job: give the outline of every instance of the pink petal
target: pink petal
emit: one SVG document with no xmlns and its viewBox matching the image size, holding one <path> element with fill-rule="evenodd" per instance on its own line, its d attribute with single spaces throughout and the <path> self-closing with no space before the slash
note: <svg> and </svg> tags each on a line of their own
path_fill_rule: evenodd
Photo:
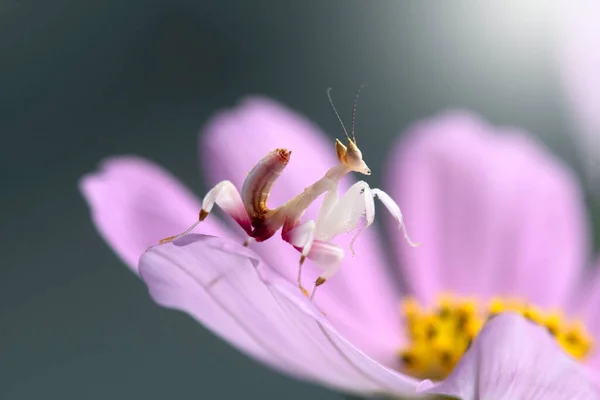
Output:
<svg viewBox="0 0 600 400">
<path fill-rule="evenodd" d="M 590 358 L 585 360 L 585 365 L 590 373 L 590 378 L 593 382 L 596 387 L 600 388 L 600 353 L 596 349 Z"/>
<path fill-rule="evenodd" d="M 93 221 L 101 235 L 124 262 L 136 273 L 139 256 L 150 246 L 157 243 L 161 239 L 181 232 L 191 225 L 198 217 L 200 203 L 186 188 L 167 172 L 151 162 L 135 156 L 120 156 L 107 159 L 102 162 L 98 171 L 84 176 L 79 183 L 80 190 L 90 207 Z M 221 236 L 228 236 L 227 231 L 214 220 L 204 222 L 202 228 L 205 233 Z"/>
<path fill-rule="evenodd" d="M 585 272 L 583 281 L 575 299 L 575 303 L 573 313 L 582 319 L 590 333 L 598 339 L 600 339 L 600 258 L 593 267 Z M 600 356 L 597 342 L 593 352 Z M 598 365 L 600 368 L 600 361 Z"/>
<path fill-rule="evenodd" d="M 452 373 L 446 380 L 423 391 L 423 393 L 453 396 L 461 399 L 528 400 L 572 400 L 600 399 L 600 393 L 593 382 L 593 376 L 579 364 L 564 353 L 545 329 L 530 322 L 516 314 L 502 314 L 489 321 Z M 422 384 L 423 388 L 431 385 Z"/>
<path fill-rule="evenodd" d="M 596 0 L 558 1 L 561 6 L 557 14 L 560 28 L 559 35 L 558 55 L 559 67 L 565 92 L 577 128 L 569 131 L 575 136 L 583 156 L 584 165 L 592 182 L 596 185 L 596 189 L 600 189 L 600 111 L 600 42 L 600 3 Z"/>
<path fill-rule="evenodd" d="M 579 187 L 568 169 L 522 132 L 495 128 L 467 112 L 453 112 L 415 125 L 397 145 L 387 176 L 391 194 L 398 199 L 404 213 L 409 232 L 422 246 L 416 250 L 398 245 L 398 252 L 404 262 L 402 268 L 413 290 L 423 301 L 430 302 L 436 294 L 445 291 L 484 298 L 494 295 L 519 296 L 544 308 L 562 305 L 572 290 L 586 258 L 586 225 Z M 398 242 L 403 241 L 394 229 Z"/>
<path fill-rule="evenodd" d="M 415 393 L 416 381 L 394 372 L 376 363 L 338 334 L 331 324 L 297 288 L 259 260 L 252 251 L 234 242 L 195 234 L 190 234 L 171 243 L 152 247 L 140 259 L 140 274 L 148 286 L 151 295 L 158 304 L 186 312 L 237 348 L 264 363 L 292 376 L 347 392 L 364 394 L 385 393 L 406 394 Z"/>
<path fill-rule="evenodd" d="M 201 138 L 201 149 L 204 170 L 212 184 L 225 179 L 230 180 L 240 189 L 247 172 L 271 150 L 280 147 L 292 150 L 291 160 L 274 187 L 268 202 L 273 208 L 285 202 L 324 175 L 327 170 L 338 162 L 333 141 L 328 139 L 317 127 L 293 112 L 266 98 L 254 97 L 245 100 L 235 108 L 221 113 L 208 123 Z M 384 262 L 375 229 L 371 228 L 356 241 L 356 256 L 352 257 L 347 249 L 352 235 L 344 235 L 333 241 L 342 246 L 346 252 L 346 257 L 338 273 L 321 288 L 317 296 L 317 303 L 337 317 L 338 327 L 361 343 L 364 349 L 381 360 L 390 363 L 395 361 L 391 355 L 401 341 L 401 333 L 397 313 L 398 294 L 384 269 Z M 253 249 L 265 260 L 291 281 L 296 281 L 299 253 L 277 235 L 268 241 L 254 245 Z M 320 271 L 309 262 L 303 270 L 305 286 L 310 288 Z M 307 211 L 304 221 L 316 218 L 320 200 Z M 351 181 L 347 179 L 340 186 L 340 191 L 346 191 Z M 375 341 L 371 334 L 374 330 L 381 333 Z"/>
</svg>

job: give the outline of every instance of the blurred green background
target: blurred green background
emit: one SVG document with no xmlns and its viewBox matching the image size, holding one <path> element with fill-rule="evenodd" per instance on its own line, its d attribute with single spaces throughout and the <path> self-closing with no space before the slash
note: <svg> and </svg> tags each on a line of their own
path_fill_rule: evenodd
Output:
<svg viewBox="0 0 600 400">
<path fill-rule="evenodd" d="M 448 108 L 464 107 L 473 110 L 495 124 L 516 125 L 540 136 L 552 150 L 577 167 L 572 145 L 564 133 L 572 130 L 555 68 L 553 17 L 544 1 L 516 2 L 367 1 L 105 0 L 0 0 L 0 110 L 2 197 L 0 280 L 0 399 L 189 399 L 193 398 L 336 399 L 342 395 L 293 381 L 254 364 L 183 314 L 158 308 L 150 299 L 143 284 L 121 264 L 92 226 L 86 204 L 77 191 L 77 178 L 94 169 L 101 158 L 114 154 L 137 153 L 162 164 L 201 195 L 206 188 L 200 178 L 196 151 L 198 130 L 211 114 L 250 93 L 269 95 L 312 119 L 334 137 L 342 132 L 326 101 L 325 89 L 331 85 L 338 109 L 348 119 L 354 93 L 360 84 L 367 82 L 358 111 L 357 128 L 366 160 L 381 160 L 392 140 L 413 122 Z M 383 164 L 371 161 L 373 184 L 379 183 Z"/>
</svg>

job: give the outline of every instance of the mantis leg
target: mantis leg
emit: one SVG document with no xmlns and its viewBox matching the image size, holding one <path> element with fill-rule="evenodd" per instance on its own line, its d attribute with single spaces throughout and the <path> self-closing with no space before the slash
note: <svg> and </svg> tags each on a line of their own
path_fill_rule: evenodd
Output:
<svg viewBox="0 0 600 400">
<path fill-rule="evenodd" d="M 162 239 L 160 243 L 165 243 L 187 234 L 191 231 L 208 216 L 215 204 L 232 217 L 249 236 L 252 234 L 252 228 L 249 216 L 246 211 L 240 195 L 238 191 L 230 181 L 225 180 L 217 184 L 214 188 L 210 190 L 204 198 L 198 221 L 185 231 L 177 235 Z M 248 238 L 244 244 L 247 245 L 252 241 Z"/>
<path fill-rule="evenodd" d="M 302 285 L 301 281 L 302 265 L 306 258 L 310 260 L 316 265 L 324 270 L 315 283 L 310 299 L 313 300 L 317 287 L 321 285 L 337 271 L 344 256 L 344 251 L 340 246 L 324 241 L 315 239 L 316 224 L 312 220 L 298 226 L 286 233 L 283 240 L 285 240 L 301 251 L 301 255 L 298 272 L 298 286 L 303 293 L 308 296 L 308 291 Z"/>
<path fill-rule="evenodd" d="M 329 211 L 326 216 L 320 219 L 316 235 L 318 239 L 329 241 L 339 234 L 354 230 L 358 225 L 363 215 L 366 223 L 356 232 L 350 243 L 350 251 L 354 254 L 353 244 L 362 231 L 368 227 L 373 223 L 375 214 L 374 203 L 374 199 L 379 199 L 399 224 L 399 228 L 403 231 L 404 237 L 410 246 L 415 247 L 419 245 L 410 238 L 403 220 L 403 216 L 399 207 L 395 201 L 386 193 L 379 189 L 371 189 L 366 182 L 359 181 L 350 188 Z"/>
<path fill-rule="evenodd" d="M 316 223 L 317 231 L 321 231 L 324 224 L 327 224 L 328 217 L 331 212 L 337 205 L 339 201 L 338 189 L 338 185 L 334 184 L 326 193 L 323 201 L 320 208 Z"/>
<path fill-rule="evenodd" d="M 402 229 L 403 233 L 405 239 L 411 247 L 415 247 L 419 246 L 419 243 L 414 242 L 410 237 L 407 230 L 403 220 L 403 216 L 399 207 L 397 203 L 386 193 L 379 189 L 372 189 L 371 192 L 373 198 L 378 198 L 382 203 L 388 210 L 399 224 L 399 228 Z"/>
<path fill-rule="evenodd" d="M 323 273 L 316 279 L 310 298 L 313 302 L 317 288 L 323 284 L 332 276 L 336 273 L 344 257 L 344 252 L 342 248 L 335 244 L 319 240 L 315 240 L 309 253 L 308 254 L 307 258 L 313 262 L 314 264 L 323 269 Z"/>
<path fill-rule="evenodd" d="M 315 236 L 316 226 L 315 222 L 312 220 L 295 227 L 284 234 L 283 239 L 301 251 L 301 255 L 299 263 L 298 276 L 297 280 L 298 286 L 303 292 L 304 294 L 308 295 L 308 292 L 303 287 L 301 281 L 302 265 L 309 254 L 313 245 Z"/>
<path fill-rule="evenodd" d="M 328 214 L 320 220 L 317 232 L 317 237 L 322 240 L 329 241 L 338 235 L 342 233 L 353 231 L 358 225 L 362 216 L 365 216 L 365 224 L 355 235 L 350 244 L 350 250 L 354 255 L 353 244 L 355 240 L 362 231 L 372 224 L 375 214 L 373 197 L 370 189 L 367 183 L 363 181 L 359 181 L 350 188 L 348 190 L 330 210 Z"/>
</svg>

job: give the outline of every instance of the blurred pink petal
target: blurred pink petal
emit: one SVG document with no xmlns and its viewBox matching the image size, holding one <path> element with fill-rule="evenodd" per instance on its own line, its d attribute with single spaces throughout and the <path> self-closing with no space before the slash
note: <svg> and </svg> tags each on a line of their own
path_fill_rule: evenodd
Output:
<svg viewBox="0 0 600 400">
<path fill-rule="evenodd" d="M 79 188 L 90 207 L 93 221 L 100 234 L 124 262 L 128 266 L 137 274 L 137 266 L 140 255 L 149 247 L 165 237 L 182 232 L 197 219 L 201 204 L 189 191 L 167 172 L 151 162 L 135 156 L 121 156 L 108 159 L 102 162 L 98 171 L 84 176 L 79 183 Z M 203 232 L 223 237 L 229 236 L 228 232 L 214 219 L 203 223 Z"/>
<path fill-rule="evenodd" d="M 576 303 L 574 312 L 581 317 L 591 334 L 600 339 L 600 260 L 596 264 L 589 269 L 585 275 L 581 286 L 581 290 L 576 294 Z M 594 351 L 596 355 L 600 358 L 600 352 Z M 598 369 L 600 372 L 600 362 L 598 362 Z"/>
<path fill-rule="evenodd" d="M 589 177 L 595 185 L 596 189 L 600 189 L 600 37 L 600 3 L 596 0 L 565 0 L 558 2 L 561 6 L 558 15 L 560 23 L 558 53 L 559 62 L 562 81 L 573 116 L 576 128 L 573 134 L 584 157 L 584 163 Z"/>
<path fill-rule="evenodd" d="M 203 131 L 200 144 L 203 166 L 211 185 L 225 179 L 231 180 L 239 190 L 246 175 L 255 164 L 270 151 L 278 147 L 290 149 L 292 153 L 290 162 L 274 186 L 269 199 L 269 205 L 273 208 L 292 198 L 324 175 L 327 170 L 338 163 L 334 141 L 328 140 L 318 127 L 291 111 L 273 101 L 259 97 L 245 99 L 234 109 L 222 112 L 210 121 Z M 356 243 L 356 256 L 352 257 L 348 249 L 352 235 L 343 235 L 335 240 L 347 253 L 339 272 L 322 287 L 317 296 L 317 303 L 337 318 L 337 327 L 363 347 L 370 354 L 387 363 L 395 362 L 394 351 L 402 340 L 400 327 L 395 317 L 399 294 L 394 289 L 385 268 L 377 233 L 373 226 L 360 236 Z M 271 240 L 253 245 L 253 249 L 268 263 L 291 281 L 296 279 L 299 253 L 277 235 Z M 302 273 L 307 287 L 315 280 L 319 270 L 308 261 Z M 316 219 L 321 200 L 311 206 L 304 217 L 304 221 Z M 340 186 L 340 195 L 349 188 L 351 180 L 345 179 Z M 374 330 L 381 332 L 376 341 L 368 333 Z"/>
<path fill-rule="evenodd" d="M 585 361 L 584 365 L 588 369 L 590 378 L 594 384 L 596 388 L 600 388 L 600 353 L 597 351 L 592 354 L 591 358 Z"/>
<path fill-rule="evenodd" d="M 505 143 L 505 161 L 517 164 L 517 160 L 522 159 L 521 171 L 515 171 L 522 178 L 521 196 L 526 195 L 520 210 L 513 213 L 510 224 L 518 233 L 513 248 L 516 254 L 513 259 L 514 263 L 507 266 L 496 265 L 501 277 L 511 269 L 514 280 L 508 284 L 514 294 L 522 297 L 536 305 L 547 309 L 560 308 L 567 309 L 588 262 L 590 229 L 587 223 L 587 214 L 581 188 L 571 169 L 560 160 L 548 152 L 525 132 L 509 129 L 499 129 L 498 133 L 503 136 L 496 138 Z M 519 193 L 513 193 L 512 198 L 517 198 Z"/>
<path fill-rule="evenodd" d="M 488 322 L 449 377 L 437 385 L 422 384 L 421 389 L 429 386 L 423 393 L 451 396 L 466 400 L 477 399 L 518 400 L 596 400 L 600 398 L 600 393 L 593 383 L 589 372 L 563 352 L 546 330 L 515 314 L 508 313 L 499 315 Z"/>
<path fill-rule="evenodd" d="M 298 289 L 257 258 L 252 251 L 234 242 L 194 234 L 190 234 L 171 243 L 150 248 L 140 259 L 140 274 L 148 286 L 151 295 L 158 304 L 186 312 L 240 349 L 268 364 L 297 377 L 347 392 L 363 394 L 390 393 L 401 395 L 414 394 L 417 381 L 392 371 L 376 363 L 338 334 L 328 321 Z"/>
<path fill-rule="evenodd" d="M 519 296 L 541 307 L 563 306 L 584 265 L 586 253 L 586 229 L 582 199 L 576 182 L 567 169 L 523 133 L 493 127 L 467 112 L 452 112 L 415 125 L 396 146 L 387 175 L 388 192 L 402 205 L 409 232 L 423 245 L 416 249 L 397 246 L 402 270 L 416 296 L 427 303 L 432 303 L 436 294 L 448 292 L 458 295 L 477 296 L 484 300 L 492 296 Z M 397 242 L 403 241 L 394 227 Z"/>
</svg>

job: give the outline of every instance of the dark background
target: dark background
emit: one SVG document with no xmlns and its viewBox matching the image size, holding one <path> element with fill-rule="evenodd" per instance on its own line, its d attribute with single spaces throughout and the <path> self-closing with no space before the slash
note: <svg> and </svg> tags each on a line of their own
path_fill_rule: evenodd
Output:
<svg viewBox="0 0 600 400">
<path fill-rule="evenodd" d="M 149 298 L 144 285 L 124 267 L 96 233 L 76 185 L 80 176 L 94 169 L 101 158 L 115 154 L 136 153 L 161 163 L 201 195 L 203 190 L 196 153 L 197 131 L 211 114 L 247 94 L 261 93 L 279 100 L 313 119 L 333 136 L 341 132 L 327 104 L 325 89 L 332 85 L 338 108 L 347 119 L 355 90 L 366 81 L 356 124 L 366 160 L 381 160 L 390 142 L 411 123 L 449 107 L 463 107 L 476 111 L 495 124 L 517 125 L 541 136 L 552 149 L 572 163 L 572 146 L 563 133 L 571 129 L 554 63 L 552 17 L 545 1 L 480 3 L 471 1 L 264 1 L 0 0 L 0 173 L 2 177 L 0 287 L 0 399 L 83 399 L 342 398 L 339 394 L 284 378 L 254 363 L 225 344 L 183 314 L 158 308 Z M 371 161 L 374 182 L 378 184 L 383 164 Z"/>
</svg>

